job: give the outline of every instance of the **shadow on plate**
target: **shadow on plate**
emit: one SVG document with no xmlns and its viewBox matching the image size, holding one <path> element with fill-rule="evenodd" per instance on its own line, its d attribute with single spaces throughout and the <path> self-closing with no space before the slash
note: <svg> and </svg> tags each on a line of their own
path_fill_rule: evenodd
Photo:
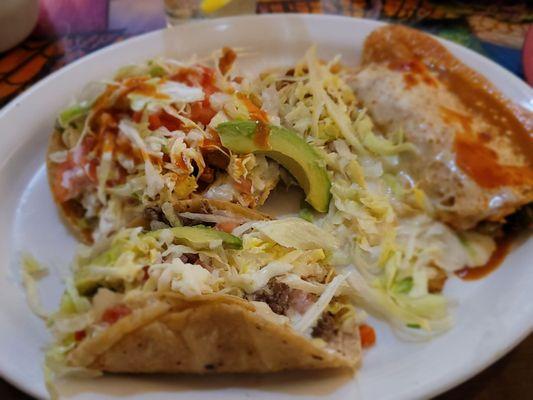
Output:
<svg viewBox="0 0 533 400">
<path fill-rule="evenodd" d="M 132 375 L 126 374 L 106 375 L 100 378 L 76 378 L 64 379 L 57 385 L 62 397 L 69 398 L 84 394 L 99 395 L 103 397 L 112 396 L 155 395 L 155 394 L 172 393 L 176 395 L 185 395 L 189 398 L 195 397 L 194 392 L 200 391 L 204 392 L 234 389 L 239 391 L 240 396 L 235 393 L 236 397 L 250 396 L 253 391 L 282 393 L 288 395 L 311 396 L 324 396 L 332 393 L 354 377 L 351 370 L 337 370 L 286 372 L 267 374 L 231 374 L 209 375 L 192 375 L 188 374 L 176 375 Z"/>
</svg>

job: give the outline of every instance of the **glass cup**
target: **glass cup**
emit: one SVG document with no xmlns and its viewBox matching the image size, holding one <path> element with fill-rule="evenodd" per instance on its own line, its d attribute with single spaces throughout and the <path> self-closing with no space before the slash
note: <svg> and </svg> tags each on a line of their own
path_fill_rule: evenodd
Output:
<svg viewBox="0 0 533 400">
<path fill-rule="evenodd" d="M 203 13 L 200 7 L 202 0 L 165 0 L 165 12 L 168 25 L 174 25 L 185 22 L 191 19 L 210 18 L 238 15 L 251 14 L 255 14 L 257 1 L 255 0 L 232 0 L 227 4 L 221 8 L 211 13 Z"/>
</svg>

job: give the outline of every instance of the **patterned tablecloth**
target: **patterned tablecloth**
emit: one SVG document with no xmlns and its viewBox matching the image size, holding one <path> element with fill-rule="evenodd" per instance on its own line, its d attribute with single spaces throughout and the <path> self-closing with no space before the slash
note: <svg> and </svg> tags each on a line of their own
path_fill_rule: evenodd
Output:
<svg viewBox="0 0 533 400">
<path fill-rule="evenodd" d="M 492 59 L 522 78 L 527 77 L 529 82 L 533 83 L 533 30 L 531 26 L 533 19 L 533 1 L 460 1 L 394 0 L 258 0 L 257 13 L 319 13 L 345 15 L 407 24 L 462 44 Z M 53 71 L 85 55 L 105 46 L 148 31 L 165 27 L 163 0 L 40 0 L 39 20 L 36 28 L 29 38 L 15 48 L 0 54 L 0 108 L 24 90 Z M 529 336 L 515 351 L 474 379 L 444 395 L 440 399 L 530 399 L 533 389 L 533 336 Z M 0 399 L 24 399 L 29 398 L 0 379 Z"/>
</svg>

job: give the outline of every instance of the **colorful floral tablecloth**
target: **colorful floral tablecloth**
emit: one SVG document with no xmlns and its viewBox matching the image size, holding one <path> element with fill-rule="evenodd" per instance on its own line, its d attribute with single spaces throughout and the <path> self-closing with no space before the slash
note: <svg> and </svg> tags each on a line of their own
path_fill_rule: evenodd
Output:
<svg viewBox="0 0 533 400">
<path fill-rule="evenodd" d="M 105 46 L 138 34 L 165 27 L 165 20 L 162 0 L 40 0 L 40 13 L 37 27 L 28 39 L 15 48 L 0 54 L 0 107 L 8 102 L 18 94 L 51 72 L 74 60 Z M 258 0 L 256 13 L 319 13 L 343 15 L 403 23 L 420 28 L 462 44 L 493 59 L 519 76 L 524 77 L 522 49 L 527 32 L 533 20 L 533 5 L 525 1 L 444 1 L 410 0 Z M 533 58 L 533 49 L 529 56 Z"/>
</svg>

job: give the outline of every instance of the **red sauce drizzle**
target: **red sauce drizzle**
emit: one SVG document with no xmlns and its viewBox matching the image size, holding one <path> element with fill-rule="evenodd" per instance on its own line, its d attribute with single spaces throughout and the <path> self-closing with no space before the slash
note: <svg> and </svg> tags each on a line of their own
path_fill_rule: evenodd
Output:
<svg viewBox="0 0 533 400">
<path fill-rule="evenodd" d="M 259 121 L 257 125 L 257 126 L 254 138 L 254 142 L 257 146 L 257 147 L 266 149 L 270 147 L 269 143 L 270 129 L 267 124 L 263 123 L 264 122 Z"/>
<path fill-rule="evenodd" d="M 461 135 L 456 135 L 454 146 L 456 154 L 456 164 L 460 168 L 475 180 L 481 187 L 488 188 L 497 188 L 501 186 L 516 185 L 521 185 L 531 174 L 531 169 L 526 166 L 504 166 L 496 164 L 497 156 L 496 152 L 487 146 L 481 141 Z"/>
<path fill-rule="evenodd" d="M 393 70 L 404 72 L 403 77 L 406 89 L 408 90 L 419 83 L 424 83 L 430 86 L 437 86 L 437 81 L 431 74 L 428 68 L 420 60 L 402 61 L 395 60 L 388 63 L 388 67 Z"/>
<path fill-rule="evenodd" d="M 224 75 L 230 70 L 237 57 L 237 55 L 233 49 L 226 47 L 225 46 L 222 50 L 222 55 L 220 59 L 219 60 L 218 64 L 220 72 Z"/>
<path fill-rule="evenodd" d="M 249 113 L 251 119 L 261 122 L 268 125 L 268 115 L 262 110 L 258 107 L 245 95 L 241 93 L 237 93 L 237 97 L 246 107 Z"/>
<path fill-rule="evenodd" d="M 123 93 L 123 97 L 129 93 L 134 93 L 147 96 L 158 99 L 169 99 L 169 96 L 163 93 L 159 93 L 154 85 L 148 84 L 145 81 L 149 78 L 145 77 L 134 77 L 132 78 L 127 78 L 122 82 L 129 88 Z"/>
<path fill-rule="evenodd" d="M 246 107 L 252 120 L 258 121 L 258 122 L 254 138 L 254 143 L 260 148 L 269 148 L 269 142 L 270 130 L 268 126 L 268 115 L 262 110 L 258 107 L 245 95 L 241 93 L 237 93 L 237 97 Z"/>
<path fill-rule="evenodd" d="M 482 187 L 487 188 L 497 188 L 501 186 L 516 185 L 520 185 L 533 174 L 528 166 L 511 166 L 498 164 L 498 154 L 492 149 L 486 145 L 486 134 L 477 135 L 472 129 L 471 125 L 472 121 L 471 117 L 445 107 L 441 107 L 442 116 L 444 121 L 448 123 L 455 123 L 461 126 L 462 131 L 456 135 L 454 143 L 454 148 L 456 155 L 456 164 L 471 177 Z"/>
</svg>

